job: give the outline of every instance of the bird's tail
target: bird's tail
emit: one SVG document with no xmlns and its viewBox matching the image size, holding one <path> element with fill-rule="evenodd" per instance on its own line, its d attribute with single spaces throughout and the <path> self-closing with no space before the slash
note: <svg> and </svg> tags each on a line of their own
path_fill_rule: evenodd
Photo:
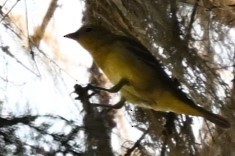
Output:
<svg viewBox="0 0 235 156">
<path fill-rule="evenodd" d="M 204 109 L 204 108 L 197 106 L 196 106 L 198 111 L 201 113 L 201 116 L 215 124 L 223 128 L 230 128 L 231 125 L 230 124 L 228 121 L 228 120 L 221 116 L 213 113 Z"/>
</svg>

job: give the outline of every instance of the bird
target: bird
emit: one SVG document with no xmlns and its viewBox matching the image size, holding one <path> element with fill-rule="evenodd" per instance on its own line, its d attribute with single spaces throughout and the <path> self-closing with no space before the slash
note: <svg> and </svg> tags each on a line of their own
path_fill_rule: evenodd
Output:
<svg viewBox="0 0 235 156">
<path fill-rule="evenodd" d="M 112 32 L 105 27 L 94 24 L 86 24 L 76 31 L 63 36 L 74 40 L 90 53 L 94 61 L 97 65 L 104 73 L 114 86 L 115 90 L 120 92 L 122 97 L 127 101 L 137 106 L 163 112 L 173 112 L 177 114 L 182 114 L 202 117 L 223 128 L 229 128 L 230 124 L 227 119 L 217 114 L 211 112 L 198 105 L 192 100 L 179 88 L 180 84 L 177 80 L 169 77 L 162 65 L 142 43 L 135 38 L 116 34 Z"/>
</svg>

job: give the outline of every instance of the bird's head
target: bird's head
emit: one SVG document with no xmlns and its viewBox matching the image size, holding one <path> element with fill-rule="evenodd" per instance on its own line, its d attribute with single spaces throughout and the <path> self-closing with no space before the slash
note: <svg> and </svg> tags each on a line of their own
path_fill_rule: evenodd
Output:
<svg viewBox="0 0 235 156">
<path fill-rule="evenodd" d="M 104 28 L 96 25 L 85 25 L 80 28 L 80 29 L 75 32 L 68 34 L 63 37 L 66 37 L 75 40 L 81 44 L 84 48 L 88 50 L 92 50 L 92 48 L 96 48 L 95 47 L 100 45 L 108 40 L 110 40 L 110 38 L 112 35 L 113 34 Z"/>
</svg>

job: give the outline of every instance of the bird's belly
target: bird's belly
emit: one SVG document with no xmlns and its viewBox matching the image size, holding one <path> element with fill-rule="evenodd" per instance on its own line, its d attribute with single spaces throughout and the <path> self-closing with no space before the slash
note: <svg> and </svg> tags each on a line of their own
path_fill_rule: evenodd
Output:
<svg viewBox="0 0 235 156">
<path fill-rule="evenodd" d="M 136 105 L 140 107 L 144 107 L 147 108 L 152 109 L 152 106 L 150 106 L 154 103 L 154 99 L 150 98 L 149 95 L 151 95 L 145 92 L 144 94 L 143 91 L 141 91 L 135 90 L 135 88 L 127 86 L 128 87 L 123 87 L 123 89 L 121 91 L 121 95 L 127 99 L 125 100 L 127 100 L 131 103 Z"/>
<path fill-rule="evenodd" d="M 181 113 L 187 111 L 183 109 L 187 108 L 184 106 L 188 104 L 186 104 L 176 96 L 175 95 L 175 94 L 170 91 L 169 88 L 164 88 L 166 87 L 159 85 L 161 86 L 155 86 L 155 88 L 149 91 L 150 90 L 139 90 L 131 86 L 124 87 L 121 91 L 122 95 L 123 96 L 130 102 L 140 107 L 142 107 L 152 109 L 158 111 L 170 111 L 178 113 Z"/>
</svg>

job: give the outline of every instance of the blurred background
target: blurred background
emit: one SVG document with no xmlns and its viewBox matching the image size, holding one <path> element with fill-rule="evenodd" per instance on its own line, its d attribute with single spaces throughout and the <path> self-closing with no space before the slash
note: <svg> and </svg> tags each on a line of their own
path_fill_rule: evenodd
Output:
<svg viewBox="0 0 235 156">
<path fill-rule="evenodd" d="M 208 1 L 202 0 L 154 0 L 150 1 L 128 0 L 72 0 L 68 1 L 62 0 L 41 1 L 31 0 L 0 0 L 0 116 L 0 155 L 67 155 L 84 155 L 91 156 L 100 155 L 104 156 L 117 155 L 171 156 L 206 155 L 210 156 L 219 155 L 235 155 L 234 122 L 235 117 L 234 96 L 235 20 L 235 1 L 231 0 Z M 109 94 L 105 92 L 101 92 L 92 98 L 83 100 L 74 100 L 78 96 L 74 92 L 74 85 L 78 84 L 84 87 L 89 83 L 107 88 L 113 86 L 97 67 L 90 56 L 80 45 L 62 36 L 75 31 L 84 23 L 95 23 L 103 26 L 117 34 L 129 36 L 140 40 L 164 66 L 165 70 L 171 78 L 176 78 L 180 81 L 182 90 L 199 105 L 225 117 L 230 121 L 232 127 L 227 130 L 222 129 L 201 118 L 160 112 L 138 108 L 128 103 L 121 109 L 115 110 L 99 107 L 92 107 L 90 103 L 116 103 L 120 98 L 118 94 Z"/>
</svg>

